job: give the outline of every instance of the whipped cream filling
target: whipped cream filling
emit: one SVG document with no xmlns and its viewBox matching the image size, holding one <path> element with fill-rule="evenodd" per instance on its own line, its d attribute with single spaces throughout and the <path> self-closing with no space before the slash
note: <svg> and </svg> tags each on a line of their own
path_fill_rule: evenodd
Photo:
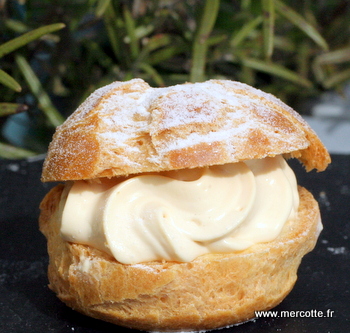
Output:
<svg viewBox="0 0 350 333">
<path fill-rule="evenodd" d="M 135 175 L 129 178 L 117 178 L 97 183 L 82 181 L 76 181 L 69 190 L 62 216 L 61 227 L 61 235 L 66 241 L 89 245 L 108 253 L 121 263 L 132 264 L 155 260 L 162 260 L 188 262 L 203 254 L 241 251 L 257 243 L 272 241 L 278 236 L 287 220 L 295 217 L 299 203 L 296 177 L 282 156 L 262 159 L 202 168 L 181 170 L 150 174 Z"/>
</svg>

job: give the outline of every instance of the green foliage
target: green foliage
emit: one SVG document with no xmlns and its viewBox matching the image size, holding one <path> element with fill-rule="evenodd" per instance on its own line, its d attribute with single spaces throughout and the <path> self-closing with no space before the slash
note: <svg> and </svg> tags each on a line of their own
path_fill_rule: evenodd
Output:
<svg viewBox="0 0 350 333">
<path fill-rule="evenodd" d="M 0 157 L 16 158 L 44 152 L 55 128 L 95 89 L 116 80 L 126 80 L 139 76 L 154 86 L 165 86 L 188 81 L 201 81 L 211 78 L 221 78 L 242 81 L 274 94 L 292 106 L 298 100 L 314 96 L 327 89 L 341 90 L 344 83 L 350 79 L 350 4 L 346 0 L 297 2 L 290 0 L 191 0 L 187 1 L 165 0 L 129 0 L 54 0 L 8 0 L 0 3 L 0 129 L 6 126 L 18 111 L 26 111 L 30 136 L 18 150 L 9 144 L 9 139 L 4 134 L 0 148 Z"/>
</svg>

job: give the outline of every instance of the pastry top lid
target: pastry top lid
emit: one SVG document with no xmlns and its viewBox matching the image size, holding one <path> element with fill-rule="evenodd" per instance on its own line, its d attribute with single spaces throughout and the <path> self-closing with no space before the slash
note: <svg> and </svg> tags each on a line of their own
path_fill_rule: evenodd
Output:
<svg viewBox="0 0 350 333">
<path fill-rule="evenodd" d="M 319 138 L 299 114 L 275 97 L 242 83 L 226 80 L 211 80 L 199 83 L 189 83 L 162 88 L 153 88 L 141 79 L 135 79 L 125 82 L 114 82 L 93 92 L 64 123 L 56 129 L 44 164 L 42 181 L 59 181 L 100 178 L 139 173 L 198 167 L 219 164 L 230 163 L 282 154 L 298 158 L 308 170 L 315 169 L 323 171 L 330 162 L 330 156 Z"/>
</svg>

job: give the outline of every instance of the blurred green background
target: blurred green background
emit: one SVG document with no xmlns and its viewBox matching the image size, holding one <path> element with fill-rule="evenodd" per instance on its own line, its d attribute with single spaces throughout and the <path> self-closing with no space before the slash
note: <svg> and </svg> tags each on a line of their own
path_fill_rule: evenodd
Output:
<svg viewBox="0 0 350 333">
<path fill-rule="evenodd" d="M 326 91 L 333 90 L 341 95 L 345 84 L 350 78 L 350 2 L 346 0 L 240 0 L 191 0 L 187 1 L 165 0 L 152 1 L 142 0 L 125 1 L 119 0 L 0 0 L 0 158 L 20 158 L 44 154 L 55 128 L 95 89 L 116 80 L 124 81 L 136 77 L 141 77 L 153 86 L 166 86 L 189 81 L 195 82 L 213 78 L 229 79 L 244 82 L 274 94 L 301 113 L 309 112 L 300 105 Z"/>
</svg>

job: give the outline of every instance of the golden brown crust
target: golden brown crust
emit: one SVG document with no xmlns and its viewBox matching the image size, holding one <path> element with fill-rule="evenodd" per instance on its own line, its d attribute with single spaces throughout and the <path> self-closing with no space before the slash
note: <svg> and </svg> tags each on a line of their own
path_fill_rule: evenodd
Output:
<svg viewBox="0 0 350 333">
<path fill-rule="evenodd" d="M 179 85 L 166 88 L 152 88 L 140 78 L 125 82 L 115 82 L 96 91 L 72 114 L 62 126 L 58 127 L 49 148 L 42 176 L 42 181 L 53 181 L 89 179 L 146 172 L 198 167 L 216 164 L 222 164 L 283 154 L 299 158 L 308 170 L 314 169 L 324 170 L 330 161 L 329 154 L 317 136 L 301 117 L 292 109 L 273 96 L 241 83 L 225 80 L 212 80 L 201 83 Z"/>
<path fill-rule="evenodd" d="M 230 254 L 210 254 L 201 256 L 189 263 L 163 262 L 151 262 L 133 265 L 121 264 L 106 254 L 87 246 L 69 243 L 62 240 L 59 234 L 60 215 L 63 207 L 59 202 L 65 186 L 59 185 L 49 192 L 41 203 L 40 228 L 48 240 L 48 250 L 50 258 L 49 271 L 50 288 L 69 306 L 87 315 L 123 326 L 144 330 L 206 330 L 221 327 L 248 320 L 255 316 L 254 311 L 270 309 L 280 303 L 290 291 L 296 280 L 296 273 L 302 257 L 314 248 L 320 229 L 320 217 L 317 203 L 309 192 L 303 188 L 299 187 L 300 205 L 297 220 L 286 224 L 281 234 L 274 241 L 255 245 L 244 251 Z"/>
</svg>

